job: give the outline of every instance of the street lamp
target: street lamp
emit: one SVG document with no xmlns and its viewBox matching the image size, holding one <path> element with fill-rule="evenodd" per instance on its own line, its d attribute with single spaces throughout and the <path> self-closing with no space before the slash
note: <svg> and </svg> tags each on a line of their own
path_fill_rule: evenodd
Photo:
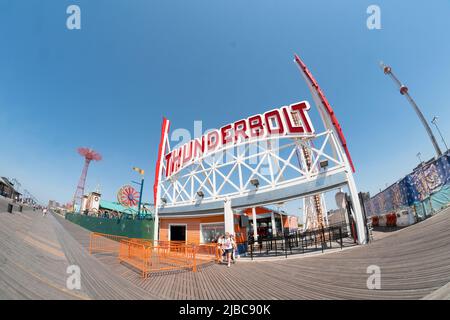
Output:
<svg viewBox="0 0 450 320">
<path fill-rule="evenodd" d="M 252 179 L 251 178 L 250 183 L 254 186 L 256 187 L 254 188 L 258 188 L 259 184 L 260 184 L 258 179 L 256 178 Z"/>
<path fill-rule="evenodd" d="M 447 152 L 448 150 L 449 149 L 443 136 L 437 124 L 437 121 L 438 117 L 436 116 L 435 115 L 431 121 L 435 126 L 443 142 L 446 149 Z"/>
<path fill-rule="evenodd" d="M 142 198 L 144 182 L 144 175 L 145 171 L 144 170 L 137 167 L 133 167 L 133 170 L 137 172 L 141 175 L 141 181 L 140 183 L 133 181 L 136 184 L 140 185 L 140 191 L 138 207 L 138 215 L 141 216 L 141 212 Z"/>
<path fill-rule="evenodd" d="M 420 164 L 423 162 L 421 158 L 421 152 L 418 152 L 416 155 L 418 158 L 420 162 Z"/>
<path fill-rule="evenodd" d="M 197 195 L 202 198 L 204 198 L 204 192 L 200 190 L 198 192 L 197 190 Z"/>
</svg>

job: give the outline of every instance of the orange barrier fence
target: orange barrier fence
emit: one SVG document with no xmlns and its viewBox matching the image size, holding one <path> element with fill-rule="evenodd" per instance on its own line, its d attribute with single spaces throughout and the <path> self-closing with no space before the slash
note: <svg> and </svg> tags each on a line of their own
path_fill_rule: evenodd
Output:
<svg viewBox="0 0 450 320">
<path fill-rule="evenodd" d="M 148 272 L 153 272 L 188 269 L 197 272 L 196 253 L 195 247 L 191 246 L 177 244 L 175 247 L 172 243 L 160 246 L 156 246 L 148 249 L 148 260 L 149 258 Z"/>
<path fill-rule="evenodd" d="M 125 240 L 130 241 L 148 246 L 155 246 L 162 245 L 164 246 L 169 245 L 172 247 L 176 247 L 180 245 L 187 245 L 184 241 L 162 241 L 146 239 L 136 238 L 129 238 L 124 236 L 120 236 L 95 232 L 91 232 L 90 237 L 90 242 L 89 251 L 91 254 L 95 252 L 99 252 L 112 253 L 117 254 L 119 251 L 119 245 L 120 241 Z"/>
<path fill-rule="evenodd" d="M 218 244 L 212 243 L 214 244 L 201 244 L 195 245 L 196 251 L 196 256 L 197 260 L 204 261 L 213 261 L 218 262 L 221 260 L 221 256 L 220 251 L 217 245 Z"/>
<path fill-rule="evenodd" d="M 147 247 L 143 244 L 126 240 L 121 240 L 119 247 L 119 260 L 127 263 L 138 269 L 142 272 L 142 276 L 145 278 L 147 275 L 147 261 L 148 263 L 147 254 Z"/>
<path fill-rule="evenodd" d="M 112 253 L 117 253 L 119 250 L 119 245 L 120 241 L 128 239 L 127 237 L 92 232 L 90 235 L 90 239 L 89 250 L 90 254 L 95 252 Z"/>
<path fill-rule="evenodd" d="M 216 244 L 202 244 L 186 243 L 182 241 L 162 241 L 143 239 L 137 239 L 98 233 L 93 232 L 90 236 L 90 246 L 89 250 L 91 254 L 96 252 L 118 254 L 119 261 L 127 263 L 137 269 L 142 273 L 142 277 L 146 278 L 150 273 L 175 270 L 191 270 L 196 272 L 198 266 L 209 263 L 220 261 L 220 255 L 219 250 Z"/>
<path fill-rule="evenodd" d="M 119 260 L 128 264 L 136 268 L 142 273 L 142 277 L 146 278 L 151 273 L 176 270 L 191 270 L 196 272 L 198 266 L 205 263 L 217 261 L 218 255 L 218 251 L 216 245 L 188 245 L 166 243 L 165 245 L 151 246 L 131 240 L 120 240 L 119 256 Z"/>
</svg>

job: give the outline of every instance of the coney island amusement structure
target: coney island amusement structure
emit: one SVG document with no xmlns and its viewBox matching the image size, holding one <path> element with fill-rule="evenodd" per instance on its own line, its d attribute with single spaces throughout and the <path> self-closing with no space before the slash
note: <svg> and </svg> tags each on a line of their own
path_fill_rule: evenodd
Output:
<svg viewBox="0 0 450 320">
<path fill-rule="evenodd" d="M 155 215 L 155 238 L 161 240 L 181 240 L 202 243 L 210 240 L 209 231 L 220 231 L 235 234 L 238 240 L 245 240 L 250 225 L 257 226 L 257 217 L 267 205 L 278 205 L 294 199 L 303 199 L 303 223 L 305 228 L 322 228 L 327 222 L 323 193 L 329 191 L 347 187 L 352 205 L 351 215 L 354 222 L 355 233 L 358 243 L 363 244 L 367 242 L 366 227 L 353 175 L 355 168 L 342 130 L 334 112 L 317 82 L 301 59 L 295 54 L 295 61 L 312 94 L 312 103 L 303 100 L 278 107 L 261 114 L 253 115 L 209 132 L 173 150 L 169 141 L 170 121 L 164 117 L 155 174 L 154 191 Z M 323 131 L 317 131 L 309 116 L 314 106 L 317 110 L 323 123 Z M 280 214 L 281 224 L 288 228 L 290 217 Z M 258 238 L 257 228 L 253 226 L 253 237 Z"/>
<path fill-rule="evenodd" d="M 85 160 L 82 172 L 73 198 L 72 205 L 73 210 L 77 210 L 76 206 L 78 206 L 78 210 L 80 209 L 84 192 L 86 179 L 88 171 L 89 166 L 92 161 L 98 161 L 102 160 L 101 154 L 89 148 L 82 147 L 77 150 L 80 155 L 84 157 Z"/>
</svg>

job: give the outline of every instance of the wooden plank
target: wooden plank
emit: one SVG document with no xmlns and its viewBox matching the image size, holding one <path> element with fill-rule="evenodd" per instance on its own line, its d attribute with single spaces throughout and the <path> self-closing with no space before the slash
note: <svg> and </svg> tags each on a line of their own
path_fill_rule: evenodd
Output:
<svg viewBox="0 0 450 320">
<path fill-rule="evenodd" d="M 186 271 L 153 275 L 148 279 L 142 280 L 139 273 L 118 262 L 116 257 L 106 254 L 88 255 L 89 231 L 59 217 L 47 216 L 44 220 L 39 213 L 25 211 L 21 214 L 0 214 L 0 298 L 13 299 L 77 299 L 85 298 L 102 299 L 249 299 L 415 299 L 448 296 L 450 275 L 450 208 L 433 217 L 413 226 L 381 236 L 371 244 L 326 254 L 282 258 L 271 261 L 239 262 L 229 268 L 223 263 L 200 267 L 197 273 Z M 77 296 L 63 290 L 66 277 L 65 266 L 75 263 L 82 267 L 84 290 Z M 378 265 L 381 269 L 381 290 L 370 290 L 365 286 L 368 276 L 366 272 L 369 265 Z"/>
</svg>

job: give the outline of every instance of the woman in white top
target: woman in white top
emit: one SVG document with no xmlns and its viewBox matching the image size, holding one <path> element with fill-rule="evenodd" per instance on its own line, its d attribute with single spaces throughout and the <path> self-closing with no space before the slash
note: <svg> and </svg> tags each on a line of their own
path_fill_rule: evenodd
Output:
<svg viewBox="0 0 450 320">
<path fill-rule="evenodd" d="M 225 252 L 227 257 L 227 264 L 229 268 L 230 266 L 231 260 L 231 256 L 233 249 L 233 241 L 229 233 L 227 231 L 223 240 L 222 249 L 226 251 Z"/>
</svg>

